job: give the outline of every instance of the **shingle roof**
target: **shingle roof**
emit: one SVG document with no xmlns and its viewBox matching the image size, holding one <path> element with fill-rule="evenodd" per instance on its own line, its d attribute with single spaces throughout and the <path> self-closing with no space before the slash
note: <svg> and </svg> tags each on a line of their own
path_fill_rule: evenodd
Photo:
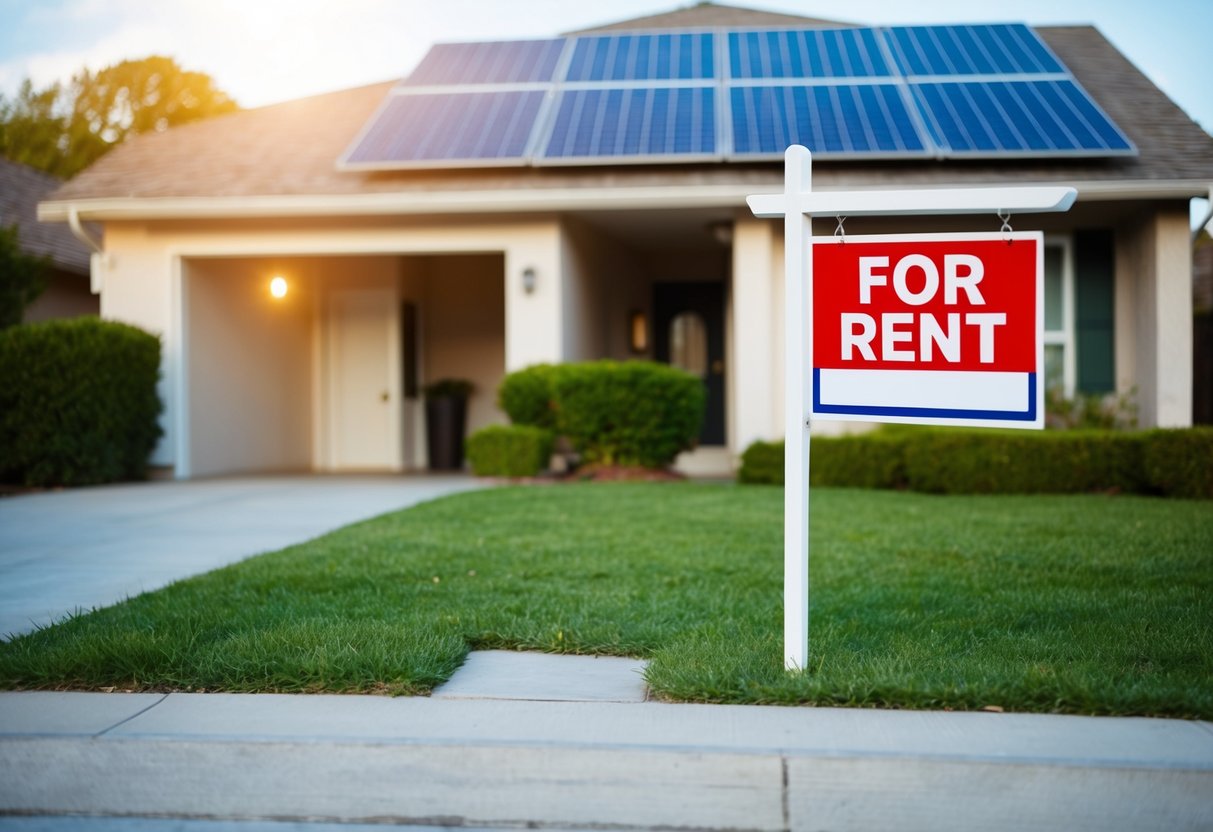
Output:
<svg viewBox="0 0 1213 832">
<path fill-rule="evenodd" d="M 388 82 L 224 116 L 130 139 L 52 195 L 55 201 L 124 197 L 214 197 L 412 193 L 444 191 L 721 184 L 744 184 L 767 189 L 783 181 L 779 163 L 551 168 L 522 168 L 384 172 L 337 171 L 336 161 L 393 86 Z M 1093 159 L 996 161 L 824 162 L 814 166 L 814 180 L 820 185 L 948 184 L 1021 182 L 1192 182 L 1194 194 L 1205 192 L 1213 178 L 1213 139 L 1192 121 L 1091 26 L 1037 27 L 1043 38 L 1140 149 L 1139 156 Z"/>
<path fill-rule="evenodd" d="M 763 26 L 780 27 L 787 26 L 834 27 L 855 25 L 838 21 L 733 6 L 708 2 L 703 2 L 664 13 L 620 21 L 566 33 L 570 35 L 654 29 Z"/>
<path fill-rule="evenodd" d="M 81 242 L 77 240 L 66 225 L 59 223 L 42 223 L 37 221 L 36 210 L 38 202 L 44 199 L 62 183 L 59 179 L 26 166 L 0 158 L 0 226 L 17 226 L 19 243 L 22 250 L 29 254 L 49 256 L 55 264 L 66 271 L 88 275 L 90 252 Z"/>
</svg>

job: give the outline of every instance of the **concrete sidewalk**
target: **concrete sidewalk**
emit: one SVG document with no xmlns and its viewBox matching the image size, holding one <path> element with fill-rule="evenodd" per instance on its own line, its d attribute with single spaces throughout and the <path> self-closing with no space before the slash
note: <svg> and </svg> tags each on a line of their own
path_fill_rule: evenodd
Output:
<svg viewBox="0 0 1213 832">
<path fill-rule="evenodd" d="M 467 476 L 305 475 L 205 479 L 185 482 L 155 482 L 83 488 L 0 499 L 0 639 L 51 623 L 72 612 L 107 605 L 252 555 L 304 541 L 350 523 L 458 491 L 480 487 L 479 481 Z"/>
<path fill-rule="evenodd" d="M 437 826 L 798 830 L 1120 830 L 1213 828 L 1213 725 L 1173 720 L 842 709 L 472 699 L 206 694 L 131 694 L 0 692 L 0 814 L 122 816 L 221 820 L 416 824 Z"/>
</svg>

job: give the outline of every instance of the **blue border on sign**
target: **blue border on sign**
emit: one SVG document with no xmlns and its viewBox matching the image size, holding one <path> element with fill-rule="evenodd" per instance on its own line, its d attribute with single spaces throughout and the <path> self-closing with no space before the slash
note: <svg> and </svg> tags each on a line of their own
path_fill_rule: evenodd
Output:
<svg viewBox="0 0 1213 832">
<path fill-rule="evenodd" d="M 820 400 L 820 368 L 813 368 L 813 413 L 824 414 L 940 418 L 957 418 L 1033 422 L 1036 418 L 1036 373 L 1029 373 L 1027 391 L 1028 409 L 1024 411 L 1005 411 L 902 407 L 875 407 L 860 405 L 823 405 Z"/>
</svg>

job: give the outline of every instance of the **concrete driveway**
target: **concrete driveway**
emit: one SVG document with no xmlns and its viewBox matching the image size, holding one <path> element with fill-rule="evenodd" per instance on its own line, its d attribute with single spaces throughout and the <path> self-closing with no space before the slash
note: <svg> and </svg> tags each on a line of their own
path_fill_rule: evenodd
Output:
<svg viewBox="0 0 1213 832">
<path fill-rule="evenodd" d="M 301 542 L 350 523 L 455 492 L 481 487 L 477 480 L 463 476 L 312 476 L 249 477 L 102 486 L 0 499 L 0 640 L 58 621 L 68 613 L 113 604 L 125 598 L 264 552 Z"/>
</svg>

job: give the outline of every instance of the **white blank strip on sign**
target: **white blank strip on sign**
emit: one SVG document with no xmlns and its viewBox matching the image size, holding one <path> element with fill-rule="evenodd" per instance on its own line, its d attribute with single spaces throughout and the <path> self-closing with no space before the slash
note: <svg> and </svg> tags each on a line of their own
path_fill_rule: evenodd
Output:
<svg viewBox="0 0 1213 832">
<path fill-rule="evenodd" d="M 1028 389 L 1028 373 L 915 370 L 856 370 L 820 369 L 819 401 L 823 405 L 1001 411 L 1027 411 L 1029 403 L 1026 396 Z"/>
</svg>

